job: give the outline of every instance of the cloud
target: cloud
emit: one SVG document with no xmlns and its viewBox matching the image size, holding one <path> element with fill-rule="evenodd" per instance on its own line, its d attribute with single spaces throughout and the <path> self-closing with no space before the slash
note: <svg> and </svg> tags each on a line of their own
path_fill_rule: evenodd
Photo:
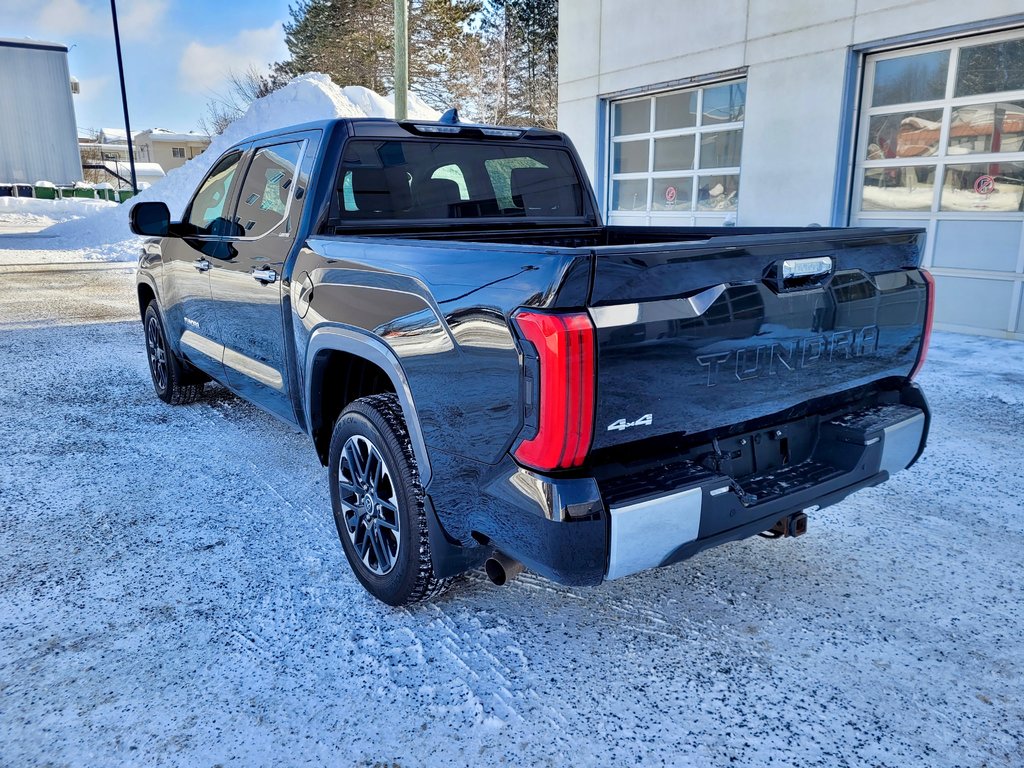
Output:
<svg viewBox="0 0 1024 768">
<path fill-rule="evenodd" d="M 133 40 L 147 39 L 153 36 L 161 26 L 167 11 L 168 5 L 168 0 L 134 0 L 134 2 L 126 3 L 122 2 L 123 7 L 119 9 L 119 28 L 121 33 L 125 38 Z"/>
<path fill-rule="evenodd" d="M 86 3 L 81 0 L 45 0 L 36 19 L 36 24 L 43 34 L 59 38 L 80 38 L 84 36 L 112 36 L 112 24 L 109 7 L 106 3 Z M 168 0 L 121 0 L 118 5 L 118 18 L 120 35 L 127 40 L 146 40 L 159 31 L 168 8 Z"/>
<path fill-rule="evenodd" d="M 37 25 L 44 34 L 55 38 L 89 36 L 101 33 L 105 22 L 109 29 L 109 20 L 104 18 L 93 8 L 88 7 L 79 0 L 49 0 L 43 4 L 36 21 Z"/>
<path fill-rule="evenodd" d="M 182 89 L 193 92 L 209 92 L 222 85 L 231 71 L 242 72 L 252 66 L 263 71 L 270 64 L 287 56 L 282 24 L 277 22 L 267 28 L 242 30 L 232 39 L 220 45 L 206 45 L 197 41 L 190 42 L 184 50 L 179 66 Z"/>
<path fill-rule="evenodd" d="M 94 101 L 104 94 L 111 79 L 109 76 L 79 78 L 80 88 L 80 93 L 75 96 L 75 104 Z"/>
</svg>

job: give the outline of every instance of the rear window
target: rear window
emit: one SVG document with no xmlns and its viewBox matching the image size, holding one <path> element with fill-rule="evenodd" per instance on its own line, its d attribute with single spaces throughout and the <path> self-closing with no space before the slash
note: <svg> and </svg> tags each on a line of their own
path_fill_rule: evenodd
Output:
<svg viewBox="0 0 1024 768">
<path fill-rule="evenodd" d="M 467 219 L 490 217 L 580 217 L 584 215 L 583 194 L 570 154 L 565 150 L 520 146 L 504 143 L 413 140 L 354 140 L 348 144 L 343 158 L 336 200 L 337 217 L 343 220 L 389 219 L 412 220 Z"/>
</svg>

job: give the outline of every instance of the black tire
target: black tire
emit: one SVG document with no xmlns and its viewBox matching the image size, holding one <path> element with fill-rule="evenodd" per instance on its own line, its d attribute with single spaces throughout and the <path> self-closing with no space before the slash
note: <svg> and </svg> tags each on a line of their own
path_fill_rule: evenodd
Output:
<svg viewBox="0 0 1024 768">
<path fill-rule="evenodd" d="M 334 426 L 329 452 L 329 470 L 331 501 L 339 538 L 354 574 L 368 592 L 387 605 L 398 606 L 437 597 L 450 586 L 452 579 L 436 577 L 433 572 L 423 490 L 420 484 L 418 470 L 399 402 L 395 394 L 383 394 L 357 399 L 343 411 Z M 357 482 L 363 465 L 367 469 L 364 483 Z"/>
<path fill-rule="evenodd" d="M 202 395 L 204 384 L 200 378 L 188 370 L 185 363 L 178 359 L 169 346 L 160 315 L 157 310 L 155 301 L 151 301 L 147 306 L 144 314 L 143 323 L 148 363 L 155 391 L 158 397 L 166 403 L 174 405 L 192 403 Z"/>
</svg>

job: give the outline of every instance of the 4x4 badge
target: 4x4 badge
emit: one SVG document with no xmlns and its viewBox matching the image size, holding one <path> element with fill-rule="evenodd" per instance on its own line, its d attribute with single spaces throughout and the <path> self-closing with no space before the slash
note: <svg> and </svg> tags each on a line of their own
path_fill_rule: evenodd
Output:
<svg viewBox="0 0 1024 768">
<path fill-rule="evenodd" d="M 631 427 L 642 426 L 651 426 L 653 421 L 653 415 L 649 413 L 644 415 L 635 421 L 629 422 L 624 419 L 619 419 L 608 426 L 606 431 L 621 431 Z"/>
</svg>

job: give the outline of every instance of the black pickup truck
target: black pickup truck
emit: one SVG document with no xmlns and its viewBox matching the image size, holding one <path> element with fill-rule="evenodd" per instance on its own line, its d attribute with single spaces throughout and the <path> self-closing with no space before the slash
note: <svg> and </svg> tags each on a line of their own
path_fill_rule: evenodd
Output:
<svg viewBox="0 0 1024 768">
<path fill-rule="evenodd" d="M 491 579 L 500 584 L 526 567 L 563 584 L 591 585 L 682 560 L 707 548 L 760 533 L 775 537 L 803 534 L 809 510 L 832 504 L 915 463 L 925 446 L 929 409 L 914 377 L 925 359 L 935 289 L 920 266 L 920 229 L 605 227 L 571 141 L 556 131 L 469 125 L 447 116 L 438 122 L 340 118 L 248 138 L 218 159 L 177 223 L 163 203 L 138 203 L 131 211 L 133 231 L 148 236 L 138 269 L 138 295 L 155 392 L 168 403 L 192 402 L 211 378 L 308 434 L 328 472 L 333 512 L 343 549 L 358 579 L 375 597 L 394 605 L 437 595 L 459 573 L 484 564 Z"/>
</svg>

